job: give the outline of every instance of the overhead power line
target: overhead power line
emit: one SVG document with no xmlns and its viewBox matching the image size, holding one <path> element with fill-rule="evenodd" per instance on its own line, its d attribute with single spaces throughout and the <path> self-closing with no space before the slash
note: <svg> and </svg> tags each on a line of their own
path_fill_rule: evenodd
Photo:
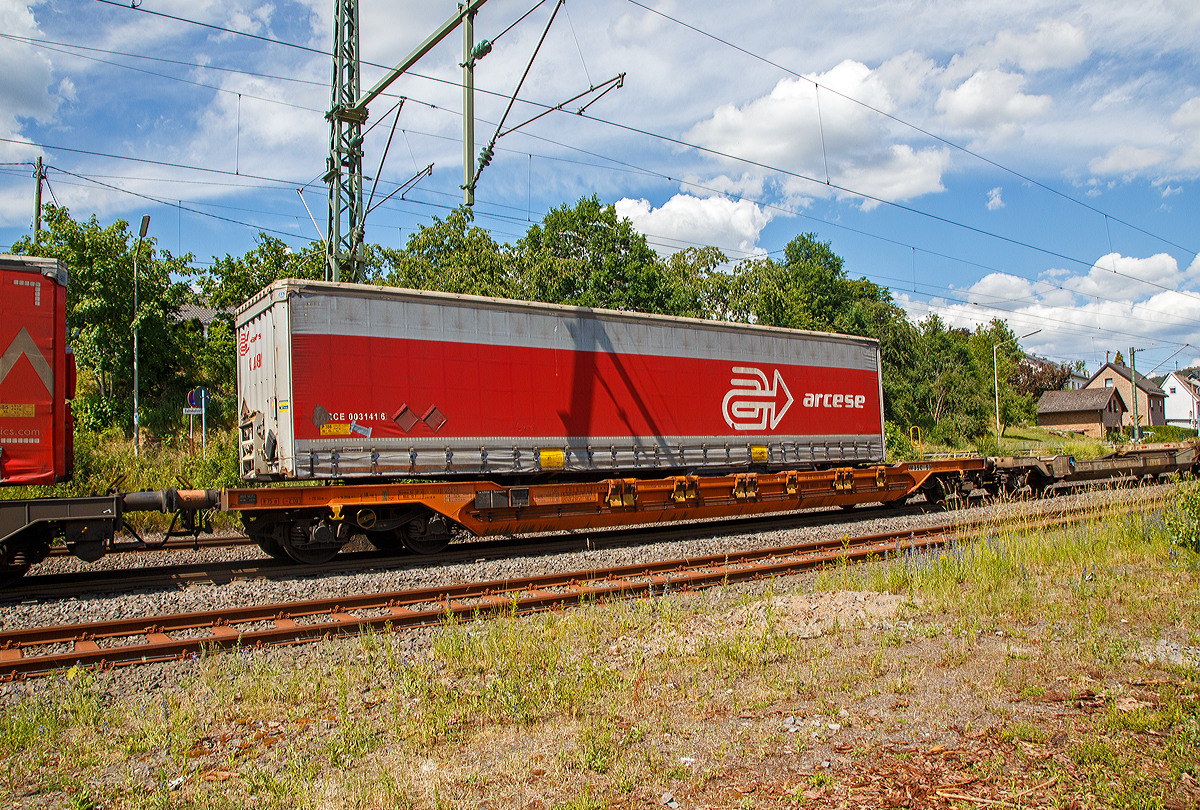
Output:
<svg viewBox="0 0 1200 810">
<path fill-rule="evenodd" d="M 779 168 L 752 159 L 739 156 L 640 128 L 605 119 L 586 113 L 576 113 L 578 116 L 630 132 L 657 139 L 737 162 L 743 163 L 838 191 L 972 232 L 1080 265 L 1090 267 L 1092 262 L 1074 257 L 944 217 L 858 190 L 820 180 L 801 173 Z M 1174 289 L 1118 271 L 1114 268 L 1111 272 L 1119 276 L 1166 291 L 1173 292 L 1200 300 L 1200 296 Z"/>
<path fill-rule="evenodd" d="M 158 17 L 194 25 L 221 32 L 253 39 L 329 57 L 330 53 L 326 51 L 250 33 L 227 28 L 148 9 L 131 3 L 117 2 L 113 0 L 97 0 L 97 2 L 116 7 L 136 11 Z"/>
<path fill-rule="evenodd" d="M 282 180 L 258 175 L 246 174 L 211 168 L 192 166 L 178 163 L 110 154 L 101 152 L 12 139 L 0 137 L 0 142 L 9 143 L 41 149 L 67 152 L 105 158 L 160 166 L 164 167 L 209 173 L 233 177 L 243 177 L 256 180 L 286 184 L 294 186 L 297 181 L 289 180 Z"/>
<path fill-rule="evenodd" d="M 823 185 L 848 194 L 868 199 L 922 216 L 928 217 L 947 224 L 967 229 L 989 237 L 1000 239 L 1015 245 L 1023 247 L 1050 255 L 1085 266 L 1093 266 L 1092 262 L 1079 259 L 1062 254 L 1021 241 L 997 234 L 946 218 L 930 214 L 911 207 L 879 198 L 850 188 L 837 185 L 826 182 Z M 776 168 L 751 160 L 723 153 L 693 144 L 689 144 L 683 141 L 625 125 L 588 115 L 586 117 L 606 125 L 615 126 L 626 130 L 661 139 L 681 145 L 707 152 L 729 159 L 747 163 L 751 165 L 755 165 L 770 171 L 775 171 L 802 179 L 806 181 L 821 184 L 821 181 L 804 175 Z M 1073 199 L 1039 183 L 1023 176 L 1013 170 L 991 161 L 951 142 L 934 135 L 904 121 L 867 105 L 830 88 L 825 88 L 827 90 L 845 98 L 848 100 L 872 110 L 882 115 L 892 118 L 898 122 L 911 127 L 915 130 L 932 137 L 964 152 L 970 154 L 995 165 L 999 168 L 1012 173 L 1037 185 L 1062 196 L 1067 199 L 1078 203 L 1079 201 Z M 283 41 L 246 33 L 211 25 L 206 23 L 201 23 L 196 21 L 157 12 L 152 12 L 142 8 L 137 8 L 139 10 L 159 16 L 166 17 L 180 21 L 195 24 L 200 26 L 214 29 L 233 34 L 244 36 L 269 42 L 296 48 L 310 52 L 326 55 L 325 52 Z M 723 44 L 736 49 L 754 58 L 758 59 L 798 77 L 803 78 L 811 82 L 812 80 L 802 76 L 787 68 L 765 59 L 742 48 L 705 32 L 688 24 L 644 6 L 634 0 L 629 1 L 637 5 L 675 22 Z M 1165 291 L 1174 292 L 1192 297 L 1197 297 L 1183 291 L 1178 291 L 1171 288 L 1129 275 L 1117 272 L 1113 269 L 1116 274 L 1130 279 L 1136 281 L 1156 287 Z M 241 175 L 236 172 L 232 173 L 215 170 L 200 169 L 196 167 L 186 167 L 162 162 L 152 161 L 141 161 L 161 165 L 176 166 L 180 168 L 188 168 L 201 171 L 213 171 L 225 174 L 230 174 L 241 177 L 247 176 L 265 180 L 269 182 L 286 182 L 274 180 L 270 178 L 264 178 L 251 175 Z M 121 158 L 120 156 L 102 155 L 100 153 L 88 152 L 84 150 L 78 150 L 66 149 L 66 151 L 72 151 L 80 153 L 96 155 L 121 159 L 133 159 L 129 158 Z M 228 92 L 234 91 L 226 91 L 222 88 L 215 87 L 183 79 L 177 79 L 195 85 Z M 830 223 L 826 220 L 809 217 L 805 217 L 813 220 L 838 227 L 845 227 L 834 223 Z M 611 162 L 621 163 L 623 162 L 592 153 L 587 153 Z M 284 80 L 297 81 L 302 81 L 307 84 L 316 84 L 303 80 L 289 79 L 286 77 L 272 77 Z M 1143 230 L 1116 218 L 1112 218 L 1119 222 L 1137 230 Z M 450 84 L 454 83 L 432 77 L 420 77 Z M 120 5 L 124 8 L 123 4 L 115 3 L 110 0 L 99 0 L 110 5 Z M 538 138 L 542 140 L 561 146 L 567 146 L 544 138 Z M 532 102 L 524 102 L 538 106 L 549 109 L 548 105 L 543 105 Z M 135 70 L 139 69 L 124 65 L 119 65 L 119 63 L 108 63 Z M 1080 203 L 1091 210 L 1101 213 L 1099 210 L 1085 204 Z M 866 235 L 881 239 L 885 238 L 864 232 L 860 232 Z M 939 254 L 920 248 L 924 252 L 931 253 L 934 255 L 945 255 Z M 1155 234 L 1150 233 L 1146 231 L 1141 231 L 1149 235 L 1159 239 Z M 439 109 L 436 105 L 425 103 L 432 108 Z M 956 261 L 966 261 L 950 257 L 946 257 Z M 173 79 L 178 77 L 163 76 L 164 78 Z M 795 212 L 789 212 L 799 216 L 806 216 Z M 1190 250 L 1178 245 L 1174 245 L 1184 250 Z M 1162 239 L 1162 241 L 1172 244 L 1169 240 Z M 202 68 L 207 66 L 195 65 L 195 67 Z M 276 100 L 263 98 L 266 101 L 274 101 Z M 162 76 L 162 74 L 158 74 L 150 73 L 153 75 Z M 494 95 L 504 95 L 497 93 L 490 93 Z M 489 91 L 481 90 L 481 92 L 489 93 Z M 756 203 L 763 205 L 770 205 L 765 203 Z M 696 184 L 690 184 L 699 187 L 703 187 Z M 97 60 L 95 61 L 105 62 L 105 60 Z M 241 71 L 230 71 L 233 72 L 243 72 Z M 1073 291 L 1073 294 L 1080 294 Z M 508 29 L 501 33 L 506 33 Z M 163 60 L 167 62 L 173 60 Z M 687 181 L 677 181 L 681 183 Z M 154 57 L 145 57 L 149 59 Z M 178 63 L 182 65 L 187 63 Z M 140 71 L 149 73 L 149 71 Z M 310 108 L 301 108 L 305 110 Z M 919 249 L 914 246 L 913 249 Z M 823 84 L 818 86 L 824 87 Z M 299 106 L 297 105 L 288 105 L 291 106 Z M 896 241 L 894 240 L 885 240 L 888 241 Z M 138 55 L 130 55 L 135 57 Z M 315 112 L 318 110 L 310 110 Z M 659 175 L 665 177 L 667 175 Z M 988 268 L 994 270 L 996 268 Z M 995 272 L 1003 272 L 997 270 Z"/>
<path fill-rule="evenodd" d="M 191 213 L 234 224 L 255 228 L 262 231 L 292 238 L 301 238 L 299 234 L 281 231 L 266 227 L 254 225 L 218 215 L 183 206 L 174 200 L 167 200 L 125 189 L 56 167 L 50 167 L 64 174 L 119 192 L 127 194 Z"/>
<path fill-rule="evenodd" d="M 938 293 L 935 300 L 968 304 L 1019 322 L 1051 322 L 1063 325 L 1057 331 L 1078 335 L 1091 334 L 1093 330 L 1085 325 L 1062 319 L 1011 310 L 969 299 Z M 191 213 L 292 239 L 305 240 L 300 234 L 281 231 L 212 214 L 184 206 L 181 201 L 162 199 L 96 181 L 91 178 L 55 167 L 50 167 L 57 171 L 107 188 Z M 1108 328 L 1097 328 L 1104 333 L 1176 346 L 1183 345 L 1175 341 Z M 480 211 L 476 213 L 481 217 L 521 224 L 522 220 L 518 217 Z M 405 203 L 451 211 L 455 207 L 406 198 Z M 1006 299 L 995 296 L 988 296 L 998 303 L 1018 303 L 1027 299 Z M 701 243 L 690 243 L 686 240 L 663 237 L 656 237 L 661 240 L 701 246 Z M 952 288 L 921 284 L 924 288 L 942 291 L 957 292 Z M 883 275 L 867 274 L 867 276 L 887 280 Z M 504 235 L 519 238 L 519 234 L 500 233 Z M 425 189 L 425 193 L 439 193 Z"/>
<path fill-rule="evenodd" d="M 636 0 L 626 0 L 632 4 L 748 56 L 805 81 L 910 129 L 973 157 L 1011 175 L 1102 216 L 1105 216 L 1130 228 L 1167 244 L 1198 256 L 1197 250 L 1183 246 L 1103 211 L 1085 202 L 1064 193 L 968 148 L 830 87 L 769 59 Z"/>
<path fill-rule="evenodd" d="M 809 82 L 820 88 L 984 162 L 1060 197 L 1169 245 L 1196 255 L 1200 253 L 1105 212 L 954 142 L 841 92 L 751 51 L 635 0 L 627 0 L 632 4 L 795 77 Z M 742 158 L 582 113 L 575 113 L 592 120 L 674 143 L 830 187 L 838 191 L 901 209 L 1066 260 L 1086 265 L 1090 263 L 1010 238 L 839 185 L 780 169 L 746 158 Z M 110 0 L 96 0 L 105 4 L 134 10 L 235 35 L 242 36 L 329 57 L 329 52 L 284 41 L 188 19 Z M 445 80 L 422 76 L 427 79 L 454 84 Z M 526 102 L 546 109 L 550 105 Z M 387 70 L 388 66 L 363 62 Z M 1151 284 L 1135 277 L 1126 277 Z M 484 93 L 500 95 L 480 89 Z"/>
</svg>

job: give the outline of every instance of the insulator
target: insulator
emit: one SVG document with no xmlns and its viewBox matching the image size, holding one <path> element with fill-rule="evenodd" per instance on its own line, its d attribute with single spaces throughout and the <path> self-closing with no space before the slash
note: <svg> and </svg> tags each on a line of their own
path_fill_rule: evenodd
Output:
<svg viewBox="0 0 1200 810">
<path fill-rule="evenodd" d="M 471 60 L 474 61 L 481 59 L 492 51 L 493 45 L 491 41 L 483 40 L 476 45 L 471 54 Z"/>
<path fill-rule="evenodd" d="M 481 169 L 489 165 L 493 157 L 494 152 L 493 148 L 490 144 L 481 151 L 479 159 L 479 165 Z"/>
</svg>

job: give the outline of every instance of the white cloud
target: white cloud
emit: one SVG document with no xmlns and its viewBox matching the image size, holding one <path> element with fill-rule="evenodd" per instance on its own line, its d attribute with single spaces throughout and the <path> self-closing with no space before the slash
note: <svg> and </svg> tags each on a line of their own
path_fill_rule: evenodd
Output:
<svg viewBox="0 0 1200 810">
<path fill-rule="evenodd" d="M 842 170 L 837 177 L 838 184 L 887 201 L 900 201 L 945 190 L 941 180 L 942 175 L 951 167 L 952 159 L 948 149 L 929 148 L 916 151 L 905 143 L 892 146 L 870 163 L 853 166 Z M 866 199 L 861 206 L 864 211 L 872 210 L 880 204 L 876 200 Z"/>
<path fill-rule="evenodd" d="M 1169 123 L 1184 145 L 1184 151 L 1178 162 L 1178 168 L 1185 170 L 1193 170 L 1200 169 L 1200 95 L 1190 99 L 1182 104 L 1172 115 Z"/>
<path fill-rule="evenodd" d="M 1195 260 L 1186 272 L 1181 272 L 1174 258 L 1165 253 L 1142 258 L 1112 254 L 1100 257 L 1086 273 L 1076 273 L 1057 268 L 1044 271 L 1042 280 L 1032 280 L 1007 273 L 993 272 L 949 296 L 920 301 L 898 292 L 895 299 L 915 319 L 935 312 L 952 325 L 972 328 L 997 316 L 1004 317 L 1018 334 L 1040 328 L 1039 334 L 1021 343 L 1025 349 L 1065 359 L 1087 359 L 1095 362 L 1097 349 L 1102 362 L 1105 349 L 1127 351 L 1131 342 L 1143 348 L 1172 347 L 1163 351 L 1163 358 L 1184 342 L 1195 342 L 1195 325 L 1200 319 L 1200 294 L 1190 291 L 1200 280 L 1200 259 Z"/>
<path fill-rule="evenodd" d="M 1019 124 L 1047 112 L 1053 101 L 1046 95 L 1033 96 L 1020 92 L 1027 80 L 1023 75 L 992 70 L 980 70 L 956 88 L 943 90 L 937 100 L 936 107 L 945 117 L 949 126 L 986 132 L 991 138 L 1002 139 L 1013 137 L 1021 132 Z"/>
<path fill-rule="evenodd" d="M 256 8 L 249 9 L 235 8 L 229 12 L 225 22 L 225 27 L 241 32 L 260 35 L 268 30 L 271 18 L 274 11 L 274 6 L 270 4 L 265 4 Z M 226 37 L 231 36 L 225 33 Z"/>
<path fill-rule="evenodd" d="M 1167 159 L 1168 155 L 1163 149 L 1141 148 L 1126 143 L 1117 145 L 1111 148 L 1103 158 L 1095 158 L 1088 163 L 1089 170 L 1097 174 L 1125 174 L 1132 173 L 1161 164 Z"/>
<path fill-rule="evenodd" d="M 618 216 L 629 219 L 637 230 L 651 238 L 655 237 L 681 243 L 657 247 L 661 253 L 672 253 L 681 248 L 696 245 L 712 245 L 725 250 L 735 250 L 742 253 L 754 253 L 759 234 L 772 218 L 772 214 L 749 201 L 714 197 L 702 198 L 678 193 L 660 207 L 654 209 L 646 199 L 622 199 L 614 203 Z"/>
<path fill-rule="evenodd" d="M 764 179 L 761 174 L 755 175 L 748 172 L 737 178 L 731 178 L 724 174 L 709 178 L 703 178 L 697 175 L 689 176 L 683 186 L 684 193 L 688 193 L 688 188 L 693 185 L 700 186 L 715 193 L 720 193 L 740 197 L 756 198 L 762 196 L 764 192 Z"/>
<path fill-rule="evenodd" d="M 917 150 L 905 143 L 894 143 L 882 116 L 828 90 L 818 92 L 811 81 L 784 78 L 767 94 L 741 106 L 726 104 L 716 109 L 711 117 L 694 126 L 688 136 L 706 147 L 814 179 L 816 183 L 794 176 L 782 178 L 781 186 L 792 205 L 804 205 L 807 198 L 830 196 L 822 180 L 890 201 L 898 201 L 945 190 L 940 178 L 953 165 L 949 150 L 932 147 Z M 899 86 L 906 95 L 914 91 L 905 85 L 906 70 L 929 70 L 928 62 L 908 56 L 881 74 L 856 61 L 845 60 L 826 73 L 810 76 L 819 84 L 885 112 L 896 106 L 887 84 Z M 869 200 L 862 205 L 866 211 L 879 203 Z"/>
<path fill-rule="evenodd" d="M 1002 187 L 995 187 L 988 191 L 988 201 L 986 206 L 989 211 L 997 210 L 1006 207 L 1002 197 Z"/>
<path fill-rule="evenodd" d="M 987 69 L 1010 65 L 1027 72 L 1036 72 L 1054 68 L 1067 68 L 1077 65 L 1091 55 L 1084 30 L 1062 20 L 1049 20 L 1040 23 L 1034 32 L 1021 34 L 1008 29 L 1000 31 L 994 39 L 984 45 L 970 49 L 953 59 L 950 68 L 951 75 L 965 76 L 979 68 Z"/>
<path fill-rule="evenodd" d="M 43 123 L 52 122 L 60 100 L 59 96 L 50 90 L 53 79 L 53 66 L 44 53 L 17 41 L 7 40 L 0 48 L 0 74 L 4 77 L 0 84 L 0 137 L 18 140 L 29 140 L 21 134 L 21 119 L 30 119 Z M 43 36 L 29 7 L 17 0 L 0 0 L 0 29 L 7 34 L 37 38 Z M 0 161 L 27 160 L 38 155 L 41 151 L 0 142 Z"/>
</svg>

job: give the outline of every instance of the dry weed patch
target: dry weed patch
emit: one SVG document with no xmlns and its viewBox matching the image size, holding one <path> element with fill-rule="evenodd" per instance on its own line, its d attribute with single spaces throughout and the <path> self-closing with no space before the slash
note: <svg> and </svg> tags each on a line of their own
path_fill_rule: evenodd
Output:
<svg viewBox="0 0 1200 810">
<path fill-rule="evenodd" d="M 484 808 L 718 807 L 1065 806 L 1192 807 L 1200 800 L 1199 560 L 1175 542 L 1163 513 L 1137 512 L 1056 531 L 1026 531 L 998 525 L 936 551 L 831 568 L 807 576 L 532 615 L 452 624 L 416 633 L 368 634 L 342 642 L 202 657 L 165 672 L 168 686 L 138 690 L 148 669 L 96 674 L 75 671 L 7 687 L 0 731 L 3 800 L 15 806 L 77 807 Z"/>
</svg>

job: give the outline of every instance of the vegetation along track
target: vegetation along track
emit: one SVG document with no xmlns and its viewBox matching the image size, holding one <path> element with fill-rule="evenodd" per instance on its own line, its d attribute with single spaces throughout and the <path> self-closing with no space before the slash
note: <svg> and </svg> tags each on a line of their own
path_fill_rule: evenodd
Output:
<svg viewBox="0 0 1200 810">
<path fill-rule="evenodd" d="M 792 574 L 842 561 L 858 561 L 943 546 L 963 533 L 1018 522 L 1026 531 L 1105 517 L 1110 510 L 1074 508 L 1036 516 L 1012 516 L 998 524 L 942 525 L 692 558 L 482 582 L 189 613 L 7 631 L 0 634 L 0 676 L 8 679 L 45 673 L 71 665 L 102 667 L 166 661 L 214 649 L 298 643 L 374 630 L 398 629 L 509 611 L 526 612 L 550 609 L 590 600 L 659 595 L 666 592 Z"/>
</svg>

